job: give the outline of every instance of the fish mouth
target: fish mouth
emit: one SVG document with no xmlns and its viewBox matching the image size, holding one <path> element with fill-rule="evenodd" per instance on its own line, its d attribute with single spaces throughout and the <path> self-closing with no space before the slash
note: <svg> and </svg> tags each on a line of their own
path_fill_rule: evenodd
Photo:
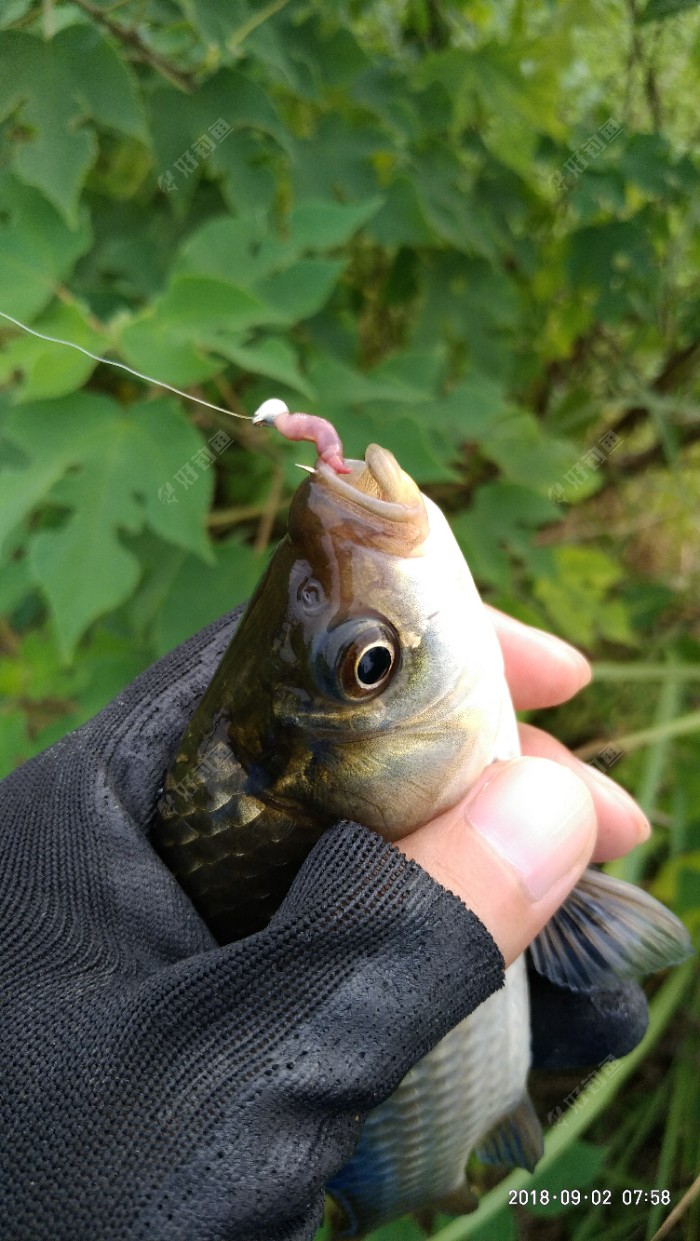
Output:
<svg viewBox="0 0 700 1241">
<path fill-rule="evenodd" d="M 385 520 L 404 521 L 415 521 L 420 512 L 425 514 L 425 508 L 420 490 L 414 481 L 401 467 L 390 451 L 376 444 L 372 444 L 367 447 L 364 461 L 348 460 L 349 474 L 339 475 L 323 462 L 317 464 L 317 473 L 324 485 L 330 489 L 338 499 L 342 499 L 354 509 L 361 509 Z"/>
</svg>

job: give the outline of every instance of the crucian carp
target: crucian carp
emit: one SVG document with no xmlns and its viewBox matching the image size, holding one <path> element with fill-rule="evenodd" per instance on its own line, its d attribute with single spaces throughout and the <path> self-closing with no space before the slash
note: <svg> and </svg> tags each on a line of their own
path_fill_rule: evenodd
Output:
<svg viewBox="0 0 700 1241">
<path fill-rule="evenodd" d="M 517 727 L 498 642 L 463 556 L 444 516 L 384 448 L 371 445 L 364 460 L 341 461 L 345 474 L 320 459 L 291 502 L 287 534 L 277 548 L 173 757 L 152 830 L 152 841 L 222 944 L 265 927 L 319 835 L 339 818 L 353 818 L 393 842 L 460 801 L 487 765 L 519 754 Z M 533 1169 L 541 1152 L 541 1128 L 527 1095 L 529 1012 L 525 960 L 521 957 L 507 970 L 505 986 L 452 1031 L 408 1074 L 391 1097 L 368 1116 L 355 1156 L 328 1187 L 356 1234 L 410 1211 L 438 1205 L 464 1210 L 470 1203 L 464 1172 L 469 1154 Z M 530 950 L 535 969 L 560 986 L 585 991 L 681 961 L 690 953 L 689 936 L 673 914 L 640 890 L 590 869 Z"/>
</svg>

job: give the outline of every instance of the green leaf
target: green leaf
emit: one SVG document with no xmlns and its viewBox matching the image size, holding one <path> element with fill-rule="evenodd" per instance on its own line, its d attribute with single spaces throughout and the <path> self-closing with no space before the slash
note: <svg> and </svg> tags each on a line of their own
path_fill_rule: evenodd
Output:
<svg viewBox="0 0 700 1241">
<path fill-rule="evenodd" d="M 245 332 L 253 328 L 282 323 L 292 323 L 315 314 L 327 300 L 344 266 L 341 261 L 318 259 L 292 259 L 296 251 L 307 247 L 307 240 L 283 242 L 271 236 L 261 245 L 265 230 L 263 217 L 255 215 L 239 221 L 213 220 L 190 239 L 184 249 L 180 268 L 165 293 L 147 308 L 120 326 L 120 344 L 130 362 L 142 371 L 163 376 L 178 386 L 206 378 L 221 369 L 221 364 L 207 356 L 207 351 L 219 352 L 245 366 L 254 359 L 256 349 L 261 373 L 277 378 L 302 391 L 309 391 L 295 366 L 292 352 L 280 342 L 259 347 L 246 340 Z M 223 270 L 246 284 L 247 288 L 220 277 Z M 356 223 L 364 214 L 355 212 L 352 217 Z M 351 227 L 347 215 L 344 227 Z"/>
<path fill-rule="evenodd" d="M 123 530 L 128 520 L 121 505 L 109 505 L 108 492 L 119 471 L 115 463 L 114 468 L 90 475 L 86 486 L 73 489 L 73 498 L 79 514 L 81 505 L 86 512 L 91 504 L 97 512 L 95 525 L 78 516 L 57 530 L 39 532 L 32 540 L 30 555 L 31 568 L 47 597 L 54 619 L 62 653 L 69 659 L 79 638 L 96 617 L 112 610 L 132 592 L 138 579 L 138 566 L 113 533 L 118 522 Z"/>
<path fill-rule="evenodd" d="M 345 243 L 376 214 L 382 204 L 381 197 L 375 196 L 366 202 L 344 204 L 321 199 L 302 201 L 291 210 L 286 227 L 290 246 L 296 254 L 337 248 Z"/>
<path fill-rule="evenodd" d="M 372 159 L 389 145 L 388 136 L 381 128 L 353 123 L 349 118 L 330 112 L 319 119 L 312 136 L 298 140 L 294 149 L 291 169 L 295 197 L 300 200 L 311 199 L 332 200 L 335 196 L 352 201 L 365 201 L 374 197 L 380 188 Z"/>
<path fill-rule="evenodd" d="M 196 29 L 207 43 L 219 43 L 224 46 L 232 35 L 246 22 L 250 15 L 248 4 L 243 0 L 179 0 L 179 6 Z"/>
<path fill-rule="evenodd" d="M 492 38 L 472 49 L 452 47 L 427 55 L 415 76 L 420 87 L 437 81 L 447 86 L 453 109 L 453 127 L 456 132 L 486 116 L 485 139 L 505 162 L 526 172 L 533 153 L 536 133 L 543 130 L 555 137 L 564 131 L 556 110 L 556 56 L 561 50 L 561 42 L 556 36 L 548 40 L 543 39 L 507 44 Z M 528 65 L 528 71 L 523 73 L 523 65 Z"/>
<path fill-rule="evenodd" d="M 519 295 L 513 280 L 484 259 L 449 253 L 433 258 L 424 273 L 420 310 L 411 327 L 411 339 L 414 349 L 428 348 L 446 340 L 466 357 L 470 370 L 491 375 L 502 383 L 506 380 L 513 365 L 512 335 L 519 318 Z"/>
<path fill-rule="evenodd" d="M 99 125 L 143 141 L 147 139 L 145 119 L 135 79 L 126 61 L 118 52 L 114 44 L 103 37 L 96 25 L 76 24 L 61 31 L 49 45 L 53 58 L 61 58 L 71 72 L 73 93 L 77 103 Z"/>
<path fill-rule="evenodd" d="M 149 374 L 176 387 L 184 388 L 217 375 L 222 369 L 221 359 L 211 355 L 205 346 L 182 339 L 187 330 L 182 327 L 175 331 L 167 319 L 156 314 L 152 306 L 132 319 L 124 321 L 118 328 L 116 333 L 121 353 L 128 363 L 143 374 Z"/>
<path fill-rule="evenodd" d="M 68 277 L 78 258 L 90 247 L 91 235 L 86 211 L 80 211 L 80 221 L 76 227 L 69 227 L 56 210 L 41 194 L 5 172 L 0 174 L 0 210 L 6 218 L 0 233 L 0 309 L 22 320 L 29 320 L 53 298 L 55 285 Z"/>
<path fill-rule="evenodd" d="M 219 178 L 221 194 L 226 205 L 235 213 L 262 208 L 268 209 L 274 207 L 280 182 L 275 172 L 275 165 L 278 155 L 275 142 L 267 135 L 252 131 L 237 134 L 236 142 L 227 144 L 214 152 L 207 167 L 211 174 Z"/>
<path fill-rule="evenodd" d="M 20 333 L 0 352 L 0 382 L 9 381 L 15 371 L 22 372 L 23 378 L 16 390 L 15 398 L 17 402 L 63 395 L 76 390 L 85 382 L 95 368 L 96 363 L 78 351 L 62 345 L 42 340 L 25 333 Z M 104 338 L 91 327 L 82 309 L 77 305 L 60 304 L 32 324 L 36 330 L 72 342 L 98 354 L 105 346 Z"/>
<path fill-rule="evenodd" d="M 31 136 L 16 148 L 15 167 L 21 178 L 44 193 L 74 228 L 78 224 L 78 194 L 98 150 L 94 129 L 84 124 L 86 113 L 98 123 L 141 137 L 144 132 L 131 77 L 112 47 L 90 26 L 72 26 L 60 31 L 50 43 L 20 30 L 6 33 L 0 42 L 0 118 L 20 107 Z"/>
<path fill-rule="evenodd" d="M 545 434 L 541 425 L 531 414 L 511 412 L 490 429 L 479 445 L 483 455 L 499 466 L 506 478 L 513 482 L 522 484 L 549 494 L 577 461 L 577 451 L 574 443 Z M 579 487 L 581 497 L 596 489 L 597 483 L 596 475 L 588 472 Z"/>
<path fill-rule="evenodd" d="M 11 706 L 5 702 L 0 708 L 0 778 L 10 773 L 26 758 L 30 743 L 27 734 L 27 722 L 25 714 L 20 708 Z"/>
<path fill-rule="evenodd" d="M 446 360 L 445 350 L 438 347 L 430 352 L 405 350 L 382 361 L 369 372 L 372 382 L 383 387 L 386 394 L 393 400 L 412 405 L 430 401 L 438 389 L 444 372 Z"/>
<path fill-rule="evenodd" d="M 192 556 L 185 556 L 173 574 L 164 594 L 161 608 L 154 630 L 155 647 L 158 654 L 165 653 L 213 620 L 231 610 L 251 595 L 265 566 L 266 559 L 246 545 L 233 540 L 215 546 L 213 564 L 206 564 Z"/>
<path fill-rule="evenodd" d="M 16 649 L 0 657 L 0 693 L 5 697 L 5 708 L 0 710 L 0 776 L 56 741 L 70 729 L 76 728 L 103 707 L 131 680 L 143 669 L 147 661 L 146 653 L 132 641 L 99 629 L 81 646 L 80 661 L 67 667 L 61 651 L 50 628 L 42 626 L 18 640 Z"/>
<path fill-rule="evenodd" d="M 619 599 L 609 598 L 611 589 L 621 578 L 622 570 L 619 564 L 604 552 L 594 548 L 561 546 L 552 549 L 557 574 L 550 578 L 538 578 L 533 584 L 533 593 L 545 608 L 556 631 L 573 642 L 590 649 L 598 637 L 602 636 L 614 641 L 633 646 L 639 641 L 630 626 L 628 613 Z"/>
<path fill-rule="evenodd" d="M 206 558 L 211 555 L 203 524 L 213 483 L 211 465 L 217 453 L 212 447 L 202 456 L 202 442 L 175 405 L 165 400 L 134 406 L 126 413 L 105 398 L 80 394 L 70 400 L 28 406 L 7 418 L 6 435 L 27 453 L 28 467 L 5 471 L 0 477 L 8 502 L 3 509 L 0 537 L 7 534 L 41 502 L 58 503 L 69 512 L 57 525 L 32 532 L 29 541 L 29 562 L 33 578 L 48 598 L 64 657 L 69 657 L 82 633 L 96 617 L 120 605 L 132 592 L 139 577 L 139 563 L 120 538 L 121 532 L 138 532 L 146 522 L 162 538 Z"/>
<path fill-rule="evenodd" d="M 209 221 L 191 235 L 184 244 L 177 265 L 178 278 L 199 276 L 218 281 L 229 279 L 233 288 L 245 289 L 263 299 L 267 306 L 267 321 L 284 320 L 295 321 L 315 312 L 326 300 L 344 265 L 335 261 L 304 258 L 305 254 L 336 248 L 350 237 L 376 212 L 381 200 L 376 198 L 366 203 L 347 205 L 315 201 L 302 203 L 292 210 L 282 232 L 272 231 L 265 212 L 249 212 L 236 219 L 220 218 Z M 261 313 L 258 322 L 266 320 Z"/>
<path fill-rule="evenodd" d="M 449 434 L 451 442 L 458 443 L 474 442 L 480 445 L 507 420 L 512 417 L 512 410 L 507 403 L 502 383 L 477 371 L 473 371 L 453 387 L 447 395 L 427 405 L 422 415 Z"/>
<path fill-rule="evenodd" d="M 625 181 L 638 187 L 651 196 L 667 195 L 674 185 L 675 175 L 672 147 L 661 133 L 632 135 L 625 144 L 619 156 L 619 169 Z"/>
<path fill-rule="evenodd" d="M 372 220 L 369 226 L 369 234 L 380 244 L 386 246 L 402 245 L 407 246 L 431 245 L 434 235 L 424 204 L 421 200 L 413 178 L 409 176 L 399 176 L 393 180 L 386 193 L 383 207 Z"/>
<path fill-rule="evenodd" d="M 268 313 L 268 321 L 279 321 L 285 318 L 290 322 L 297 322 L 315 315 L 326 303 L 344 267 L 343 260 L 301 259 L 285 270 L 265 277 L 256 283 L 255 290 L 274 312 L 276 320 Z"/>
<path fill-rule="evenodd" d="M 184 241 L 175 259 L 175 272 L 218 280 L 228 278 L 244 289 L 250 289 L 257 279 L 275 270 L 281 259 L 283 263 L 287 248 L 270 230 L 266 212 L 259 210 L 246 213 L 235 219 L 220 216 L 209 220 L 189 235 Z"/>
<path fill-rule="evenodd" d="M 314 390 L 301 373 L 296 353 L 286 341 L 276 338 L 271 338 L 249 345 L 220 342 L 218 350 L 244 371 L 276 380 L 313 401 Z"/>
<path fill-rule="evenodd" d="M 10 560 L 5 564 L 0 579 L 0 615 L 9 616 L 34 588 L 34 583 L 29 573 L 27 558 L 23 557 Z"/>
<path fill-rule="evenodd" d="M 637 16 L 637 22 L 641 24 L 651 21 L 664 19 L 675 16 L 679 13 L 697 9 L 698 0 L 649 0 L 647 7 Z"/>
<path fill-rule="evenodd" d="M 155 305 L 154 312 L 167 324 L 173 333 L 177 333 L 186 339 L 200 331 L 204 333 L 219 329 L 231 333 L 237 333 L 251 327 L 280 320 L 283 316 L 265 305 L 263 301 L 250 292 L 224 280 L 183 275 L 175 278 L 167 291 Z"/>
<path fill-rule="evenodd" d="M 415 180 L 417 193 L 424 207 L 425 215 L 435 233 L 457 251 L 475 254 L 494 260 L 498 254 L 497 233 L 493 226 L 490 213 L 473 200 L 471 185 L 459 160 L 452 151 L 439 144 L 422 152 L 415 170 Z M 472 198 L 469 211 L 465 211 L 465 201 Z"/>
<path fill-rule="evenodd" d="M 120 344 L 128 360 L 138 369 L 179 386 L 209 377 L 222 369 L 221 362 L 209 355 L 218 353 L 236 360 L 236 353 L 247 346 L 246 332 L 252 328 L 284 323 L 314 312 L 325 299 L 336 278 L 340 264 L 306 260 L 283 272 L 259 281 L 253 292 L 215 278 L 179 273 L 165 293 L 145 310 L 121 326 Z M 299 386 L 300 378 L 294 367 L 291 351 L 279 344 L 260 352 L 261 374 L 269 374 L 272 367 L 277 373 L 271 377 L 281 378 L 283 370 Z"/>
<path fill-rule="evenodd" d="M 0 15 L 0 29 L 7 28 L 24 17 L 35 0 L 6 0 Z"/>
<path fill-rule="evenodd" d="M 519 1241 L 515 1213 L 506 1206 L 502 1211 L 479 1227 L 478 1241 Z M 449 1221 L 444 1216 L 437 1221 L 433 1235 L 437 1240 L 441 1235 L 441 1229 L 449 1225 Z"/>
<path fill-rule="evenodd" d="M 591 290 L 596 296 L 594 309 L 604 320 L 616 323 L 623 317 L 636 309 L 639 289 L 643 287 L 648 297 L 655 297 L 659 278 L 658 267 L 648 225 L 648 218 L 640 211 L 634 219 L 609 222 L 581 229 L 569 235 L 568 274 L 581 299 L 585 290 Z"/>
<path fill-rule="evenodd" d="M 258 157 L 266 150 L 265 135 L 273 139 L 280 148 L 289 146 L 290 140 L 286 128 L 281 122 L 269 91 L 239 69 L 223 69 L 206 79 L 192 95 L 163 84 L 156 85 L 148 95 L 148 122 L 153 135 L 156 166 L 160 176 L 169 170 L 177 180 L 178 189 L 188 188 L 192 192 L 202 173 L 225 177 L 238 171 L 239 165 L 236 155 L 238 133 L 249 131 L 256 141 Z M 204 150 L 195 150 L 195 145 L 201 137 L 205 139 Z M 221 119 L 225 123 L 220 137 L 217 124 Z M 212 139 L 214 147 L 206 152 Z M 191 159 L 185 158 L 189 150 Z"/>
<path fill-rule="evenodd" d="M 560 512 L 556 505 L 526 487 L 502 482 L 481 485 L 477 490 L 471 508 L 451 519 L 451 525 L 475 578 L 502 591 L 509 591 L 513 584 L 513 560 L 519 560 L 532 569 L 541 558 L 533 542 L 533 531 L 558 519 Z"/>
<path fill-rule="evenodd" d="M 428 399 L 432 393 L 424 385 L 435 377 L 436 356 L 424 354 L 403 354 L 399 359 L 390 359 L 370 372 L 363 372 L 347 365 L 332 356 L 320 354 L 310 367 L 310 377 L 320 401 L 330 407 L 349 405 L 365 405 L 369 402 L 385 402 L 418 403 Z"/>
<path fill-rule="evenodd" d="M 132 637 L 124 638 L 98 626 L 82 647 L 79 668 L 80 682 L 75 692 L 77 712 L 71 726 L 75 728 L 105 706 L 148 665 L 150 654 L 135 644 Z M 55 736 L 50 739 L 42 738 L 42 745 L 49 744 L 59 736 Z"/>
</svg>

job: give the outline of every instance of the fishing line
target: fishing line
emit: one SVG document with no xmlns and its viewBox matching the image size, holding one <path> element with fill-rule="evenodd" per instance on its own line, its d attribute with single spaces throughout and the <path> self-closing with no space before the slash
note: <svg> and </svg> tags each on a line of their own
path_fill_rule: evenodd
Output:
<svg viewBox="0 0 700 1241">
<path fill-rule="evenodd" d="M 0 317 L 9 321 L 24 331 L 42 340 L 77 350 L 86 356 L 100 363 L 121 369 L 136 377 L 214 411 L 252 422 L 253 417 L 224 408 L 188 393 L 170 384 L 140 372 L 123 363 L 97 355 L 74 342 L 55 337 L 39 332 L 6 313 L 0 310 Z"/>
<path fill-rule="evenodd" d="M 338 474 L 351 473 L 344 460 L 342 444 L 332 424 L 319 417 L 299 412 L 291 413 L 285 403 L 277 398 L 271 398 L 263 402 L 252 416 L 227 409 L 190 394 L 170 384 L 140 372 L 121 362 L 100 356 L 74 342 L 40 332 L 1 310 L 0 317 L 10 322 L 22 330 L 44 341 L 74 349 L 97 362 L 123 370 L 139 379 L 169 391 L 187 400 L 214 411 L 233 417 L 249 421 L 258 426 L 273 426 L 289 441 L 305 440 L 315 445 L 319 459 L 325 462 Z"/>
</svg>

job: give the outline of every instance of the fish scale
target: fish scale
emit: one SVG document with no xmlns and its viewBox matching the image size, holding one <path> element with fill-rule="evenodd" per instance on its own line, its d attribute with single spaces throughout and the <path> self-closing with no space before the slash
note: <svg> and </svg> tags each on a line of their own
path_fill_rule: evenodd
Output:
<svg viewBox="0 0 700 1241">
<path fill-rule="evenodd" d="M 299 488 L 290 506 L 288 534 L 277 548 L 177 749 L 152 826 L 152 841 L 222 944 L 264 928 L 320 834 L 341 817 L 353 819 L 394 841 L 458 803 L 489 764 L 519 754 L 517 726 L 495 633 L 448 522 L 386 450 L 372 444 L 364 462 L 350 461 L 342 478 L 321 462 Z M 412 1068 L 391 1097 L 368 1115 L 354 1156 L 328 1187 L 344 1213 L 345 1232 L 357 1234 L 409 1211 L 436 1206 L 469 1210 L 464 1175 L 469 1154 L 533 1169 L 541 1149 L 541 1130 L 527 1097 L 529 1008 L 524 957 L 507 970 L 505 984 Z M 643 891 L 589 870 L 531 948 L 533 964 L 550 982 L 583 991 L 684 960 L 691 950 L 687 932 L 672 914 Z"/>
<path fill-rule="evenodd" d="M 485 1001 L 475 1013 L 463 1021 L 408 1073 L 391 1097 L 368 1115 L 353 1159 L 329 1185 L 329 1191 L 342 1206 L 355 1230 L 371 1228 L 396 1215 L 448 1201 L 463 1188 L 466 1160 L 483 1135 L 521 1100 L 530 1063 L 529 1029 L 522 1019 L 528 1003 L 526 971 L 522 957 L 507 970 L 505 988 Z"/>
</svg>

